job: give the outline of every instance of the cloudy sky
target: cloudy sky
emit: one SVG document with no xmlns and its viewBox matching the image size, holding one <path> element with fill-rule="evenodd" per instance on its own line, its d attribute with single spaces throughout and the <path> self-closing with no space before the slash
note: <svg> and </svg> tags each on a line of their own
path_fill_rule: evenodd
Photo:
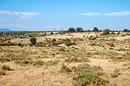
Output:
<svg viewBox="0 0 130 86">
<path fill-rule="evenodd" d="M 112 29 L 117 30 L 126 28 L 130 28 L 130 4 L 129 6 L 130 0 L 0 0 L 0 28 L 11 28 L 15 30 L 65 30 L 69 27 L 83 27 L 86 29 L 91 29 L 96 26 L 97 27 L 101 29 L 109 28 Z"/>
</svg>

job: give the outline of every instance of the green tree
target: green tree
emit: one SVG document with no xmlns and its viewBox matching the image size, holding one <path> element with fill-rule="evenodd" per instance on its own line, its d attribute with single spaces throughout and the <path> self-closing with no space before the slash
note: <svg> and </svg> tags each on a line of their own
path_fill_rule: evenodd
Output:
<svg viewBox="0 0 130 86">
<path fill-rule="evenodd" d="M 32 45 L 36 45 L 37 40 L 35 39 L 37 38 L 34 37 L 30 38 L 30 41 Z"/>
<path fill-rule="evenodd" d="M 68 32 L 76 32 L 75 28 L 74 27 L 70 27 L 68 30 Z"/>
<path fill-rule="evenodd" d="M 122 30 L 125 32 L 130 32 L 130 30 L 126 29 Z"/>
<path fill-rule="evenodd" d="M 94 27 L 93 32 L 99 32 L 98 28 L 96 27 Z"/>
<path fill-rule="evenodd" d="M 84 31 L 82 27 L 77 27 L 76 30 L 78 32 L 83 32 Z"/>
</svg>

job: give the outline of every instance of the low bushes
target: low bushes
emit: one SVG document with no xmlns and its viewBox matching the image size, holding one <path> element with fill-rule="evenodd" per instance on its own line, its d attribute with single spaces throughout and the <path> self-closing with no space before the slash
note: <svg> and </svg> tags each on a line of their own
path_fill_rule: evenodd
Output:
<svg viewBox="0 0 130 86">
<path fill-rule="evenodd" d="M 72 40 L 74 39 L 56 39 L 58 40 L 54 39 L 50 39 L 46 38 L 46 42 L 48 42 L 46 44 L 50 46 L 57 46 L 61 44 L 65 44 L 67 46 L 76 45 L 76 43 Z"/>
<path fill-rule="evenodd" d="M 6 75 L 6 71 L 11 71 L 15 70 L 9 67 L 11 66 L 6 65 L 2 65 L 0 68 L 0 76 L 5 75 Z"/>
<path fill-rule="evenodd" d="M 36 45 L 37 41 L 37 39 L 33 37 L 29 39 L 31 40 L 30 41 L 32 45 Z"/>
<path fill-rule="evenodd" d="M 61 72 L 66 73 L 72 72 L 72 71 L 67 65 L 63 64 L 62 63 Z"/>
<path fill-rule="evenodd" d="M 40 60 L 35 61 L 33 62 L 33 66 L 43 66 L 44 64 L 44 62 Z"/>
<path fill-rule="evenodd" d="M 19 43 L 7 42 L 5 43 L 0 43 L 0 46 L 18 46 L 19 44 Z"/>
<path fill-rule="evenodd" d="M 87 58 L 83 57 L 67 57 L 69 58 L 65 59 L 65 62 L 70 62 L 68 63 L 77 62 L 89 62 L 91 61 Z"/>
<path fill-rule="evenodd" d="M 2 66 L 2 70 L 11 71 L 15 70 L 9 67 L 11 66 L 4 65 Z"/>
<path fill-rule="evenodd" d="M 121 70 L 115 69 L 113 74 L 111 74 L 112 79 L 113 78 L 116 78 L 121 74 L 120 71 Z"/>
<path fill-rule="evenodd" d="M 104 77 L 103 79 L 103 75 L 104 75 L 102 71 L 102 68 L 101 68 L 97 66 L 90 66 L 86 64 L 84 65 L 80 65 L 76 68 L 75 72 L 75 76 L 73 78 L 73 85 L 76 86 L 106 86 L 108 82 Z"/>
<path fill-rule="evenodd" d="M 102 34 L 103 35 L 110 35 L 110 30 L 109 29 L 105 29 Z"/>
<path fill-rule="evenodd" d="M 6 75 L 6 71 L 2 70 L 0 70 L 0 77 L 2 75 Z"/>
<path fill-rule="evenodd" d="M 123 61 L 130 61 L 130 52 L 126 52 L 126 54 L 120 56 L 114 57 L 111 59 L 114 61 L 120 61 L 118 62 Z"/>
</svg>

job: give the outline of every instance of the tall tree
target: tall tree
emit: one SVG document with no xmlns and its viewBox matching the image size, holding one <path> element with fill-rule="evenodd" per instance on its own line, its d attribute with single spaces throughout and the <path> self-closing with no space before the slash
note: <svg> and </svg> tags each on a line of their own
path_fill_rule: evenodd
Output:
<svg viewBox="0 0 130 86">
<path fill-rule="evenodd" d="M 122 30 L 125 32 L 130 32 L 130 30 L 126 29 Z"/>
<path fill-rule="evenodd" d="M 94 27 L 93 32 L 99 32 L 98 28 L 96 27 Z"/>
<path fill-rule="evenodd" d="M 78 32 L 83 32 L 84 31 L 82 27 L 77 27 L 76 30 Z"/>
<path fill-rule="evenodd" d="M 68 30 L 68 32 L 76 32 L 75 28 L 74 27 L 70 27 Z"/>
</svg>

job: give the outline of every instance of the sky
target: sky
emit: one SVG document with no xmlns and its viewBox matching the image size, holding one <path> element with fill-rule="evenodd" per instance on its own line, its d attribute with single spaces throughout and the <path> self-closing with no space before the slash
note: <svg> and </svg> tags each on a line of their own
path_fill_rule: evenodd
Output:
<svg viewBox="0 0 130 86">
<path fill-rule="evenodd" d="M 87 30 L 88 29 L 92 29 L 93 27 L 97 27 L 100 29 L 104 29 L 108 28 L 114 30 L 120 30 L 126 28 L 130 29 L 130 0 L 0 0 L 0 28 L 10 28 L 14 30 L 36 30 L 40 31 L 53 30 L 66 30 L 70 27 L 82 27 Z"/>
</svg>

